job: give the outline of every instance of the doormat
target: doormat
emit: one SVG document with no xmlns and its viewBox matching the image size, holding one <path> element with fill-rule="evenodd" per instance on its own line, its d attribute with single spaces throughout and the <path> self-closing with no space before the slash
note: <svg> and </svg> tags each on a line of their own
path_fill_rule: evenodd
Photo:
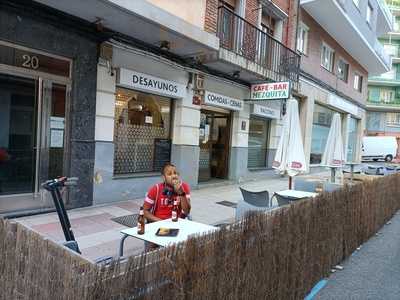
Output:
<svg viewBox="0 0 400 300">
<path fill-rule="evenodd" d="M 138 214 L 130 214 L 132 215 L 128 215 L 112 218 L 111 219 L 111 220 L 118 223 L 128 227 L 136 227 L 137 225 Z"/>
<path fill-rule="evenodd" d="M 230 207 L 235 208 L 237 207 L 237 203 L 232 202 L 228 201 L 219 201 L 221 202 L 216 202 L 216 203 L 221 205 Z"/>
</svg>

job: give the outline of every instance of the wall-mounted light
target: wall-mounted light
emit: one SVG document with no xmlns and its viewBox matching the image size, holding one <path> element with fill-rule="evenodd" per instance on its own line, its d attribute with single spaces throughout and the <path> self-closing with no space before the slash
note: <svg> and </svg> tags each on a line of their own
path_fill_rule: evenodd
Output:
<svg viewBox="0 0 400 300">
<path fill-rule="evenodd" d="M 160 49 L 165 51 L 169 51 L 170 49 L 170 42 L 165 40 L 163 41 L 161 41 L 160 44 Z"/>
</svg>

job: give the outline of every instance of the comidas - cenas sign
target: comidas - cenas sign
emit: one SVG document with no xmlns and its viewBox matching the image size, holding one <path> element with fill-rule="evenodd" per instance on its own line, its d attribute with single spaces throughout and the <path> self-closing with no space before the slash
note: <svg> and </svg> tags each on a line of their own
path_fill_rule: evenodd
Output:
<svg viewBox="0 0 400 300">
<path fill-rule="evenodd" d="M 249 100 L 264 100 L 281 99 L 285 99 L 289 98 L 290 88 L 290 83 L 288 82 L 276 82 L 274 83 L 270 83 L 256 84 L 251 86 L 251 99 Z"/>
</svg>

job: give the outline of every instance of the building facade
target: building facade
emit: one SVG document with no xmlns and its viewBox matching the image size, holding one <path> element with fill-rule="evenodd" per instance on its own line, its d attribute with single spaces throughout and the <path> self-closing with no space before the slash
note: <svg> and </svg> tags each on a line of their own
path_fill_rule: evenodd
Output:
<svg viewBox="0 0 400 300">
<path fill-rule="evenodd" d="M 195 188 L 200 184 L 224 180 L 238 182 L 255 175 L 267 174 L 272 165 L 281 131 L 284 100 L 250 102 L 250 85 L 268 82 L 290 82 L 292 94 L 299 102 L 305 149 L 312 165 L 319 163 L 333 112 L 341 112 L 348 160 L 357 160 L 365 118 L 366 78 L 371 74 L 379 74 L 389 70 L 390 61 L 376 37 L 391 30 L 390 16 L 381 1 L 351 0 L 295 0 L 201 0 L 189 1 L 137 0 L 133 1 L 105 0 L 68 1 L 36 0 L 28 7 L 25 1 L 3 1 L 0 22 L 0 74 L 2 82 L 0 112 L 6 131 L 0 135 L 0 164 L 7 167 L 0 169 L 0 213 L 31 213 L 36 210 L 44 211 L 51 206 L 47 194 L 40 187 L 40 183 L 50 178 L 63 175 L 79 177 L 79 185 L 64 196 L 68 207 L 78 207 L 144 197 L 148 187 L 160 180 L 160 168 L 167 162 L 175 163 L 185 181 Z"/>
<path fill-rule="evenodd" d="M 153 43 L 167 48 L 168 54 L 179 54 L 180 61 L 170 56 L 163 57 L 164 50 L 157 49 L 152 53 L 138 49 L 136 44 L 114 39 L 103 45 L 112 52 L 112 58 L 102 58 L 99 63 L 98 77 L 95 174 L 94 179 L 94 204 L 143 197 L 149 186 L 160 180 L 160 169 L 165 162 L 170 161 L 176 165 L 183 178 L 194 188 L 199 184 L 221 180 L 240 181 L 255 173 L 262 173 L 271 168 L 280 133 L 281 121 L 281 102 L 250 104 L 245 100 L 250 99 L 250 84 L 265 81 L 289 81 L 298 82 L 298 68 L 281 68 L 286 58 L 299 66 L 299 55 L 289 48 L 294 47 L 295 35 L 289 16 L 291 12 L 286 1 L 262 3 L 257 1 L 222 1 L 209 0 L 196 2 L 176 1 L 169 3 L 162 1 L 147 1 L 147 10 L 160 14 L 160 26 L 164 25 L 165 16 L 180 23 L 177 27 L 157 38 Z M 185 39 L 175 43 L 172 36 L 177 29 Z M 115 77 L 107 75 L 107 65 L 111 65 L 116 73 Z M 202 13 L 192 15 L 193 5 Z M 201 42 L 193 46 L 193 39 Z M 189 57 L 189 63 L 181 57 Z"/>
<path fill-rule="evenodd" d="M 394 17 L 394 30 L 383 36 L 380 41 L 387 52 L 392 58 L 392 67 L 390 71 L 378 76 L 370 76 L 368 82 L 368 97 L 367 106 L 366 129 L 365 134 L 369 136 L 383 135 L 384 136 L 396 136 L 400 148 L 400 53 L 400 1 L 388 0 L 387 3 Z"/>
<path fill-rule="evenodd" d="M 0 214 L 17 214 L 42 212 L 53 207 L 52 201 L 39 185 L 45 180 L 66 174 L 81 177 L 78 186 L 69 192 L 67 206 L 74 207 L 86 206 L 92 203 L 93 184 L 92 180 L 95 152 L 94 134 L 95 130 L 95 116 L 91 112 L 95 110 L 96 102 L 97 36 L 93 25 L 78 19 L 66 16 L 38 3 L 33 3 L 28 7 L 24 1 L 1 1 L 0 6 L 0 168 Z"/>
<path fill-rule="evenodd" d="M 390 68 L 390 58 L 379 43 L 377 38 L 392 29 L 391 15 L 387 8 L 382 1 L 353 0 L 346 0 L 312 1 L 300 0 L 301 9 L 299 13 L 300 17 L 297 34 L 297 51 L 302 54 L 299 95 L 300 103 L 300 114 L 304 138 L 305 153 L 309 158 L 310 166 L 319 166 L 325 147 L 333 114 L 338 112 L 341 116 L 345 155 L 347 162 L 359 161 L 361 157 L 361 138 L 364 132 L 367 94 L 367 81 L 368 75 L 386 73 Z"/>
<path fill-rule="evenodd" d="M 194 187 L 201 183 L 216 180 L 239 181 L 254 173 L 261 174 L 271 168 L 280 133 L 282 101 L 259 103 L 249 103 L 251 83 L 290 81 L 296 91 L 298 87 L 300 56 L 295 50 L 297 15 L 297 2 L 289 1 L 230 0 L 225 1 L 211 0 L 182 1 L 137 0 L 131 2 L 115 0 L 62 1 L 38 0 L 28 4 L 24 1 L 3 1 L 0 35 L 2 54 L 0 68 L 4 88 L 0 91 L 11 94 L 1 100 L 2 120 L 8 131 L 1 136 L 1 164 L 7 167 L 0 172 L 1 214 L 28 213 L 43 211 L 52 206 L 47 193 L 40 188 L 40 183 L 50 178 L 66 175 L 79 177 L 79 186 L 65 195 L 66 204 L 70 208 L 143 197 L 149 186 L 160 180 L 160 168 L 169 160 L 177 166 L 183 178 Z M 29 126 L 21 128 L 20 120 L 30 119 Z M 13 61 L 17 54 L 30 61 Z M 41 67 L 49 58 L 53 58 L 46 68 Z M 29 170 L 31 175 L 14 177 Z M 14 201 L 18 195 L 25 203 Z M 19 187 L 25 181 L 27 186 Z"/>
</svg>

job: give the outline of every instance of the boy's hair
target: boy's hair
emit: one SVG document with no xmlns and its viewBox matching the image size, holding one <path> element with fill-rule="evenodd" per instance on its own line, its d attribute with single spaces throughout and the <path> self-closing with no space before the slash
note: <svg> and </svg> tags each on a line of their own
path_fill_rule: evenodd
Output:
<svg viewBox="0 0 400 300">
<path fill-rule="evenodd" d="M 161 170 L 161 174 L 163 175 L 165 174 L 165 170 L 169 167 L 173 167 L 177 168 L 176 167 L 174 164 L 170 163 L 166 163 L 162 168 Z"/>
</svg>

